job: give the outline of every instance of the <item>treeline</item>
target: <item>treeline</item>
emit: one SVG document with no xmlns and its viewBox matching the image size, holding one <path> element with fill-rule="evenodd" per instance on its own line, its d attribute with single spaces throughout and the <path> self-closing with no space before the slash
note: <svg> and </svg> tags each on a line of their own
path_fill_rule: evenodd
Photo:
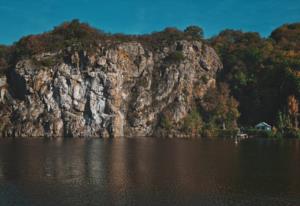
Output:
<svg viewBox="0 0 300 206">
<path fill-rule="evenodd" d="M 56 27 L 51 31 L 38 35 L 30 35 L 22 38 L 11 46 L 9 47 L 0 46 L 0 59 L 4 50 L 6 56 L 5 58 L 7 62 L 13 62 L 13 63 L 22 58 L 27 57 L 44 52 L 54 52 L 67 49 L 70 45 L 74 49 L 81 50 L 92 51 L 100 44 L 104 46 L 112 46 L 122 42 L 137 41 L 141 43 L 149 49 L 155 50 L 160 49 L 169 44 L 175 41 L 184 39 L 189 40 L 201 40 L 203 37 L 203 31 L 200 27 L 194 26 L 189 26 L 183 31 L 176 28 L 167 28 L 159 32 L 153 32 L 152 34 L 138 35 L 111 34 L 92 27 L 88 24 L 75 19 L 70 22 L 66 22 Z"/>
<path fill-rule="evenodd" d="M 225 82 L 229 85 L 232 95 L 238 100 L 240 113 L 239 124 L 248 127 L 263 121 L 267 122 L 273 126 L 273 130 L 274 136 L 300 136 L 298 128 L 300 87 L 300 23 L 284 25 L 271 33 L 270 37 L 266 38 L 262 38 L 258 33 L 229 30 L 224 31 L 209 40 L 211 45 L 216 49 L 223 63 L 224 68 L 218 77 L 218 82 Z"/>
</svg>

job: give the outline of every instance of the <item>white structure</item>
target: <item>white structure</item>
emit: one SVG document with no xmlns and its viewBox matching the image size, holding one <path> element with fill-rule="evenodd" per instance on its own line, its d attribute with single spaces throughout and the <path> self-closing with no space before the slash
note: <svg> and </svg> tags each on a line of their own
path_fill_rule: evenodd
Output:
<svg viewBox="0 0 300 206">
<path fill-rule="evenodd" d="M 272 126 L 266 123 L 266 122 L 262 122 L 258 124 L 255 126 L 256 129 L 264 131 L 271 131 L 272 130 Z"/>
</svg>

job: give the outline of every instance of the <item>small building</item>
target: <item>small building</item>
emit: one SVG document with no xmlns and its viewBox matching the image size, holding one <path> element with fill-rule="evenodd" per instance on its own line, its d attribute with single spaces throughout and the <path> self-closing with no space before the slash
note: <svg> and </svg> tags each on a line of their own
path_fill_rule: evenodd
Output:
<svg viewBox="0 0 300 206">
<path fill-rule="evenodd" d="M 262 122 L 258 124 L 255 126 L 255 129 L 265 131 L 271 131 L 272 130 L 272 126 L 266 123 L 266 122 Z"/>
</svg>

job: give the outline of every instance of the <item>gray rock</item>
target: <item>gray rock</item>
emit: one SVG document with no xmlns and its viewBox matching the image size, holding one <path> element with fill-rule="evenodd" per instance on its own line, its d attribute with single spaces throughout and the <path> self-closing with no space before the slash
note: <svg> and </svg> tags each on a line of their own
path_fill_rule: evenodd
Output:
<svg viewBox="0 0 300 206">
<path fill-rule="evenodd" d="M 214 50 L 201 42 L 195 41 L 179 41 L 159 52 L 150 51 L 137 42 L 131 42 L 121 43 L 114 47 L 99 47 L 94 53 L 89 55 L 85 52 L 75 52 L 70 47 L 65 55 L 69 55 L 70 62 L 63 62 L 57 59 L 55 66 L 45 67 L 35 65 L 31 59 L 25 59 L 18 62 L 15 66 L 15 75 L 24 80 L 25 98 L 12 98 L 9 90 L 1 91 L 1 103 L 7 95 L 8 100 L 0 113 L 0 131 L 2 136 L 19 136 L 23 137 L 40 136 L 53 137 L 66 136 L 79 137 L 83 136 L 104 137 L 135 136 L 146 136 L 155 135 L 158 130 L 157 126 L 160 113 L 167 111 L 170 115 L 171 121 L 177 124 L 185 117 L 196 99 L 201 99 L 209 87 L 214 86 L 216 72 L 223 67 Z M 182 53 L 184 60 L 177 62 L 166 62 L 165 57 L 179 49 Z M 34 57 L 40 61 L 46 58 L 55 58 L 56 54 L 46 53 Z M 6 85 L 6 77 L 0 77 L 0 89 Z M 204 82 L 200 78 L 204 76 L 208 80 Z"/>
</svg>

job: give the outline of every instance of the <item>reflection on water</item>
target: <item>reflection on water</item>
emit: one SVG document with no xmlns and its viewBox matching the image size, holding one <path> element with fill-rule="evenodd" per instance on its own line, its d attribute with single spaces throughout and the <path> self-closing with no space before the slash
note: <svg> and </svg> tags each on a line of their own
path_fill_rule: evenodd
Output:
<svg viewBox="0 0 300 206">
<path fill-rule="evenodd" d="M 234 140 L 179 140 L 143 138 L 134 139 L 118 139 L 108 140 L 100 139 L 86 140 L 80 139 L 38 140 L 0 140 L 0 205 L 133 205 L 293 205 L 300 205 L 300 144 L 298 140 L 278 141 L 261 139 L 240 141 L 237 145 Z"/>
</svg>

